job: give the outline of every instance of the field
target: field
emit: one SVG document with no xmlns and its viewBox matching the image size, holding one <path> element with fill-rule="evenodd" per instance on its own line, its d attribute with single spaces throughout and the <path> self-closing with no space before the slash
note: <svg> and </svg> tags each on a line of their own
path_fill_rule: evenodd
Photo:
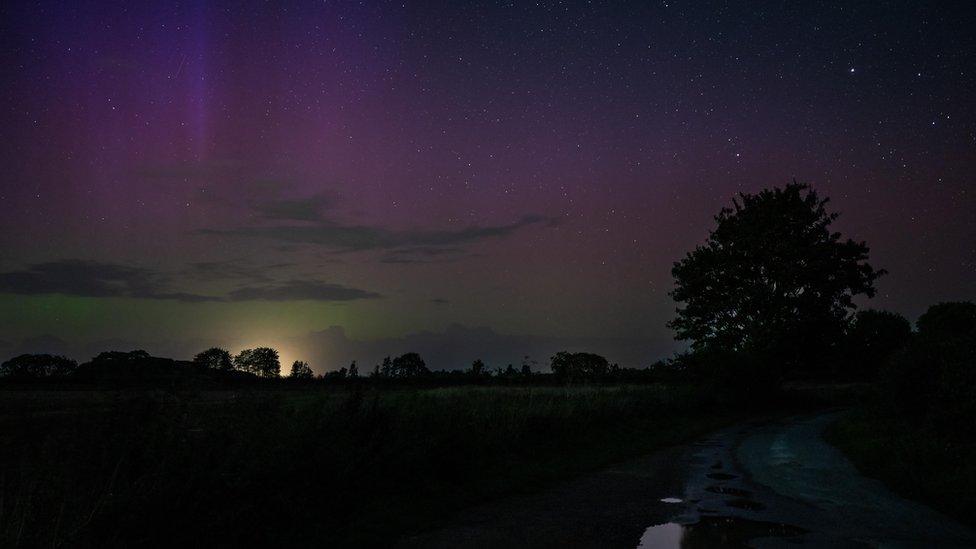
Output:
<svg viewBox="0 0 976 549">
<path fill-rule="evenodd" d="M 700 391 L 681 385 L 612 385 L 608 386 L 538 387 L 375 388 L 352 387 L 182 392 L 137 391 L 9 390 L 0 393 L 0 471 L 0 543 L 3 547 L 136 545 L 141 543 L 210 545 L 330 543 L 336 545 L 383 543 L 437 524 L 458 508 L 498 496 L 535 489 L 552 481 L 691 439 L 741 417 L 716 408 Z"/>
</svg>

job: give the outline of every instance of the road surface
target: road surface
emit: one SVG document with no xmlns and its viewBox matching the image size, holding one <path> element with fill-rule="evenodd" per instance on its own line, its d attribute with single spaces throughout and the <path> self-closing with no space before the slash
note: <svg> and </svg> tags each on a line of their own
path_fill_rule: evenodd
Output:
<svg viewBox="0 0 976 549">
<path fill-rule="evenodd" d="M 881 548 L 976 547 L 976 533 L 925 506 L 897 496 L 879 482 L 860 475 L 849 461 L 822 439 L 822 431 L 837 416 L 836 412 L 745 424 L 721 431 L 694 444 L 672 448 L 560 484 L 542 492 L 514 497 L 458 512 L 445 527 L 400 541 L 402 547 L 599 547 L 603 548 L 822 547 L 877 547 Z"/>
</svg>

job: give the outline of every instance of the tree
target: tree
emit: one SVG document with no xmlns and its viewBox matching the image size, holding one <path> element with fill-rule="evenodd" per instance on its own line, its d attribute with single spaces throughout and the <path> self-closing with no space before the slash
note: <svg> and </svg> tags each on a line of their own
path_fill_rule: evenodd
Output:
<svg viewBox="0 0 976 549">
<path fill-rule="evenodd" d="M 873 269 L 867 262 L 869 249 L 863 242 L 843 241 L 840 234 L 829 230 L 830 225 L 839 215 L 826 210 L 828 199 L 822 199 L 807 185 L 794 182 L 781 189 L 764 190 L 758 194 L 740 194 L 731 208 L 723 208 L 715 218 L 717 225 L 705 243 L 674 264 L 672 271 L 676 283 L 671 296 L 682 305 L 677 308 L 677 317 L 669 323 L 679 340 L 692 340 L 692 349 L 699 350 L 714 346 L 727 351 L 742 352 L 795 365 L 806 364 L 839 339 L 854 306 L 853 297 L 862 294 L 872 297 L 875 293 L 874 282 L 885 271 Z"/>
<path fill-rule="evenodd" d="M 290 377 L 294 379 L 308 380 L 314 378 L 314 373 L 306 361 L 295 360 L 291 366 Z"/>
<path fill-rule="evenodd" d="M 571 353 L 562 351 L 551 357 L 551 368 L 554 375 L 559 378 L 567 381 L 587 379 L 595 379 L 605 376 L 609 370 L 609 364 L 606 358 L 596 354 L 583 352 Z"/>
<path fill-rule="evenodd" d="M 892 410 L 909 415 L 913 419 L 926 418 L 943 434 L 969 445 L 976 435 L 976 422 L 972 421 L 976 413 L 976 306 L 971 302 L 939 303 L 931 307 L 917 321 L 918 330 L 904 350 L 896 353 L 885 373 Z"/>
<path fill-rule="evenodd" d="M 337 370 L 327 372 L 322 375 L 322 380 L 329 380 L 333 381 L 337 380 L 341 381 L 346 379 L 348 375 L 348 370 L 344 367 Z"/>
<path fill-rule="evenodd" d="M 221 348 L 213 347 L 196 355 L 193 360 L 194 364 L 207 369 L 221 371 L 229 371 L 234 368 L 232 358 L 229 352 Z"/>
<path fill-rule="evenodd" d="M 376 371 L 378 373 L 378 377 L 394 377 L 392 360 L 390 356 L 386 356 L 382 362 L 382 366 L 377 366 Z"/>
<path fill-rule="evenodd" d="M 877 310 L 864 310 L 856 313 L 845 338 L 844 352 L 848 370 L 847 374 L 862 378 L 873 378 L 888 361 L 894 352 L 906 345 L 912 335 L 911 326 L 908 320 L 896 313 Z"/>
<path fill-rule="evenodd" d="M 273 378 L 280 376 L 280 367 L 279 356 L 276 350 L 268 347 L 258 347 L 260 348 L 242 350 L 234 359 L 234 365 L 236 369 L 262 377 Z"/>
<path fill-rule="evenodd" d="M 384 369 L 388 372 L 387 377 L 398 378 L 403 379 L 421 377 L 430 373 L 423 360 L 417 353 L 406 353 L 397 357 L 390 362 L 384 361 Z"/>
<path fill-rule="evenodd" d="M 480 378 L 485 375 L 486 371 L 486 367 L 484 362 L 480 359 L 476 359 L 472 364 L 468 372 L 469 376 L 473 378 Z"/>
<path fill-rule="evenodd" d="M 358 367 L 356 362 L 354 359 L 349 366 L 348 374 L 349 378 L 358 379 L 359 377 Z"/>
<path fill-rule="evenodd" d="M 19 379 L 64 378 L 71 374 L 78 367 L 76 362 L 63 356 L 44 354 L 22 354 L 0 364 L 0 378 Z"/>
<path fill-rule="evenodd" d="M 946 336 L 963 336 L 976 334 L 976 305 L 972 302 L 944 302 L 931 306 L 917 321 L 917 326 L 920 333 L 931 336 L 941 335 Z"/>
</svg>

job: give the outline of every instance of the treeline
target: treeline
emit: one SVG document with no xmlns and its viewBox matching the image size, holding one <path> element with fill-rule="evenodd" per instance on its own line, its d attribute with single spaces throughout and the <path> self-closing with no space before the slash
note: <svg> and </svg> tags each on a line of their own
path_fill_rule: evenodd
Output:
<svg viewBox="0 0 976 549">
<path fill-rule="evenodd" d="M 582 352 L 559 352 L 550 358 L 549 372 L 540 372 L 538 364 L 526 356 L 519 365 L 491 368 L 480 359 L 474 360 L 468 368 L 432 371 L 419 354 L 412 352 L 394 357 L 387 357 L 371 369 L 361 372 L 355 360 L 348 366 L 317 375 L 307 362 L 299 360 L 294 362 L 287 377 L 283 377 L 279 354 L 274 348 L 264 347 L 243 350 L 235 356 L 225 349 L 214 347 L 198 353 L 190 362 L 152 356 L 142 350 L 126 352 L 104 352 L 81 365 L 66 357 L 47 354 L 23 354 L 0 364 L 0 379 L 7 383 L 86 384 L 190 384 L 197 383 L 217 385 L 246 383 L 337 384 L 365 383 L 372 384 L 423 384 L 446 385 L 479 384 L 538 384 L 606 382 L 653 382 L 675 377 L 668 369 L 668 363 L 660 362 L 650 368 L 636 369 L 620 367 L 597 354 Z"/>
</svg>

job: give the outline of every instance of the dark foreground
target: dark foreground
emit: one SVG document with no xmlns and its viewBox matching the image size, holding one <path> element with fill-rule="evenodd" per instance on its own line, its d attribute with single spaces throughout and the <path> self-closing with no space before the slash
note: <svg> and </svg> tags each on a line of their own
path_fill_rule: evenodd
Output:
<svg viewBox="0 0 976 549">
<path fill-rule="evenodd" d="M 726 429 L 690 445 L 679 446 L 556 486 L 548 490 L 460 512 L 453 525 L 401 541 L 406 547 L 642 547 L 646 548 L 771 546 L 838 547 L 971 547 L 976 545 L 976 534 L 970 529 L 929 508 L 896 495 L 879 482 L 863 477 L 840 452 L 823 441 L 822 433 L 838 414 L 824 414 L 773 421 L 754 422 Z"/>
<path fill-rule="evenodd" d="M 561 387 L 350 388 L 240 391 L 13 390 L 0 393 L 0 547 L 211 546 L 387 546 L 404 536 L 434 528 L 458 509 L 518 493 L 538 491 L 556 482 L 695 438 L 740 419 L 742 415 L 709 403 L 703 392 L 687 385 L 609 385 Z"/>
<path fill-rule="evenodd" d="M 824 397 L 806 400 L 795 392 L 764 412 L 720 403 L 702 389 L 683 384 L 527 387 L 356 387 L 210 391 L 0 390 L 0 547 L 211 546 L 328 546 L 623 547 L 732 546 L 765 537 L 781 543 L 954 546 L 976 543 L 970 531 L 921 505 L 911 503 L 861 475 L 819 435 L 834 416 L 812 416 L 811 407 L 823 409 Z M 915 460 L 916 469 L 936 476 L 951 468 Z M 773 420 L 786 414 L 811 420 Z"/>
</svg>

